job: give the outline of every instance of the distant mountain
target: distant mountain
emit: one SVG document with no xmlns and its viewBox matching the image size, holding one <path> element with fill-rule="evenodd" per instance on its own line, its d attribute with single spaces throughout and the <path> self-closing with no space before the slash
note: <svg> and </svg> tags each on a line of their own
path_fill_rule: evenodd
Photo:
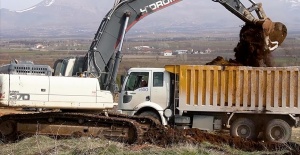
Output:
<svg viewBox="0 0 300 155">
<path fill-rule="evenodd" d="M 106 12 L 113 6 L 113 0 L 45 0 L 40 3 L 24 10 L 12 11 L 5 9 L 0 9 L 0 38 L 11 37 L 85 37 L 92 38 Z M 209 0 L 203 0 L 199 1 L 191 0 L 182 0 L 184 1 L 162 10 L 142 20 L 131 30 L 129 34 L 142 33 L 154 33 L 167 32 L 174 33 L 178 32 L 187 33 L 203 33 L 203 31 L 208 31 L 212 33 L 216 33 L 221 30 L 238 32 L 243 22 L 233 15 L 222 6 Z M 299 29 L 300 25 L 300 0 L 277 0 L 276 3 L 270 3 L 264 6 L 267 13 L 274 21 L 281 21 L 287 25 L 289 29 Z"/>
</svg>

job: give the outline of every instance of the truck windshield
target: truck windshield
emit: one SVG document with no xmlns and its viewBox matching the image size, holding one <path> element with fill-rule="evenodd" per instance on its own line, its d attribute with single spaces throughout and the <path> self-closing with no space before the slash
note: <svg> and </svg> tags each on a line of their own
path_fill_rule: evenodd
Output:
<svg viewBox="0 0 300 155">
<path fill-rule="evenodd" d="M 126 83 L 125 88 L 126 91 L 133 91 L 139 88 L 144 87 L 148 87 L 148 84 L 149 72 L 131 72 Z"/>
</svg>

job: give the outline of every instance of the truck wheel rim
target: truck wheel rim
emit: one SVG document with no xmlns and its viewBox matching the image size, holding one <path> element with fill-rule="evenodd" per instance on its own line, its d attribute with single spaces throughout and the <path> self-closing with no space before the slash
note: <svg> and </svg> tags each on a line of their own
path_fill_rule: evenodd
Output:
<svg viewBox="0 0 300 155">
<path fill-rule="evenodd" d="M 271 131 L 271 135 L 272 139 L 277 140 L 278 140 L 282 139 L 285 135 L 285 130 L 283 128 L 279 126 L 276 126 L 272 128 Z"/>
<path fill-rule="evenodd" d="M 239 136 L 245 138 L 246 138 L 250 135 L 251 131 L 250 127 L 246 125 L 243 125 L 239 126 L 237 131 Z"/>
</svg>

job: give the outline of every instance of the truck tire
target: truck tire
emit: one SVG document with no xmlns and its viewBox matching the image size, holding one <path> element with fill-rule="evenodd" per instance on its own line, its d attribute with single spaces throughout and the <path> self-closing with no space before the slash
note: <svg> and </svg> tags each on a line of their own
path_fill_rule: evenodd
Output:
<svg viewBox="0 0 300 155">
<path fill-rule="evenodd" d="M 253 140 L 257 138 L 258 135 L 256 131 L 255 123 L 250 119 L 246 118 L 237 118 L 232 124 L 230 128 L 230 130 L 231 136 L 236 137 L 240 137 Z"/>
<path fill-rule="evenodd" d="M 146 116 L 151 117 L 155 119 L 156 119 L 161 122 L 161 120 L 159 116 L 159 115 L 152 111 L 147 111 L 140 113 L 139 116 Z"/>
<path fill-rule="evenodd" d="M 284 143 L 288 141 L 291 137 L 292 128 L 291 127 L 287 122 L 281 119 L 274 119 L 270 121 L 269 121 L 266 126 L 264 134 L 267 141 L 272 142 L 277 142 Z"/>
</svg>

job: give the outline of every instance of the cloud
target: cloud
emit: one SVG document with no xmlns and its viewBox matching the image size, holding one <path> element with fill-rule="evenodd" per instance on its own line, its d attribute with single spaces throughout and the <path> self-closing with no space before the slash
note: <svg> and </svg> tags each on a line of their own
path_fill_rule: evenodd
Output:
<svg viewBox="0 0 300 155">
<path fill-rule="evenodd" d="M 291 4 L 292 7 L 300 7 L 300 0 L 282 0 L 280 1 L 284 1 Z"/>
</svg>

